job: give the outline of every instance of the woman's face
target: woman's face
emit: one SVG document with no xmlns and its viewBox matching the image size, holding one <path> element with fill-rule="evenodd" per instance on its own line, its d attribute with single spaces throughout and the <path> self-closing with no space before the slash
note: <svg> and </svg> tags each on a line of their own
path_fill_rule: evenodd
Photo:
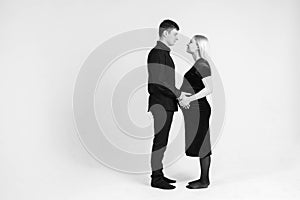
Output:
<svg viewBox="0 0 300 200">
<path fill-rule="evenodd" d="M 194 38 L 193 37 L 187 45 L 187 50 L 185 50 L 189 53 L 195 53 L 193 52 L 197 51 L 198 47 L 197 49 L 197 45 L 196 42 Z"/>
</svg>

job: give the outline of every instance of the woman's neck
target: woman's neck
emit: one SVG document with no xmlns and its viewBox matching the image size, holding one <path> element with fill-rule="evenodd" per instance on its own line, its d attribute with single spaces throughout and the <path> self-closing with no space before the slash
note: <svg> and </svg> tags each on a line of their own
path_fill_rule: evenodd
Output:
<svg viewBox="0 0 300 200">
<path fill-rule="evenodd" d="M 196 52 L 195 51 L 192 55 L 195 61 L 196 61 L 202 57 Z"/>
</svg>

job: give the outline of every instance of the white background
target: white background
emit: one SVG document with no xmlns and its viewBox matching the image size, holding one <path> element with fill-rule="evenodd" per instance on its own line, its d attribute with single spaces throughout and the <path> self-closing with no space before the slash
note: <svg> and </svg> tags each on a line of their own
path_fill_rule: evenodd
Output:
<svg viewBox="0 0 300 200">
<path fill-rule="evenodd" d="M 298 77 L 300 73 L 299 65 L 300 39 L 299 23 L 300 3 L 296 0 L 208 1 L 136 1 L 48 0 L 42 1 L 0 0 L 0 85 L 1 89 L 0 126 L 0 200 L 25 199 L 120 199 L 179 199 L 188 198 L 223 199 L 295 199 L 300 193 L 297 189 L 300 184 L 299 134 L 300 98 Z M 185 188 L 186 183 L 199 175 L 199 164 L 197 159 L 184 157 L 165 171 L 167 176 L 178 179 L 177 188 L 171 191 L 163 191 L 149 187 L 149 176 L 125 174 L 108 169 L 92 158 L 82 147 L 76 133 L 72 111 L 72 94 L 77 75 L 82 64 L 92 50 L 106 40 L 117 34 L 139 28 L 157 27 L 162 20 L 168 18 L 178 22 L 183 35 L 204 34 L 210 39 L 212 57 L 224 84 L 227 102 L 226 119 L 222 136 L 215 149 L 211 165 L 211 186 L 205 190 L 191 191 Z"/>
</svg>

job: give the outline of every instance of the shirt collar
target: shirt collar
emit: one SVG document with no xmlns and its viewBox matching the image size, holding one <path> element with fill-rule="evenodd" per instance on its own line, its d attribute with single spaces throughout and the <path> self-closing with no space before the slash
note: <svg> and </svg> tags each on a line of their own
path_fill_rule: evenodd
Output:
<svg viewBox="0 0 300 200">
<path fill-rule="evenodd" d="M 160 41 L 157 41 L 157 43 L 155 47 L 155 48 L 167 51 L 170 51 L 171 50 L 167 45 Z"/>
</svg>

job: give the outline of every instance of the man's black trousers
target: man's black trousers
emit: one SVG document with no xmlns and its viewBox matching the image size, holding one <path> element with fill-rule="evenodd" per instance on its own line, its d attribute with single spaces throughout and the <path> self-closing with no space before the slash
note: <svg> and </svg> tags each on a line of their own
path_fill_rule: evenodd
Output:
<svg viewBox="0 0 300 200">
<path fill-rule="evenodd" d="M 173 118 L 174 112 L 175 111 L 166 111 L 162 106 L 156 104 L 156 105 L 152 106 L 150 110 L 152 114 L 154 121 L 154 134 L 152 150 L 151 159 L 152 178 L 159 178 L 163 176 L 163 166 L 162 162 L 164 154 L 165 151 L 167 146 L 169 134 Z"/>
</svg>

